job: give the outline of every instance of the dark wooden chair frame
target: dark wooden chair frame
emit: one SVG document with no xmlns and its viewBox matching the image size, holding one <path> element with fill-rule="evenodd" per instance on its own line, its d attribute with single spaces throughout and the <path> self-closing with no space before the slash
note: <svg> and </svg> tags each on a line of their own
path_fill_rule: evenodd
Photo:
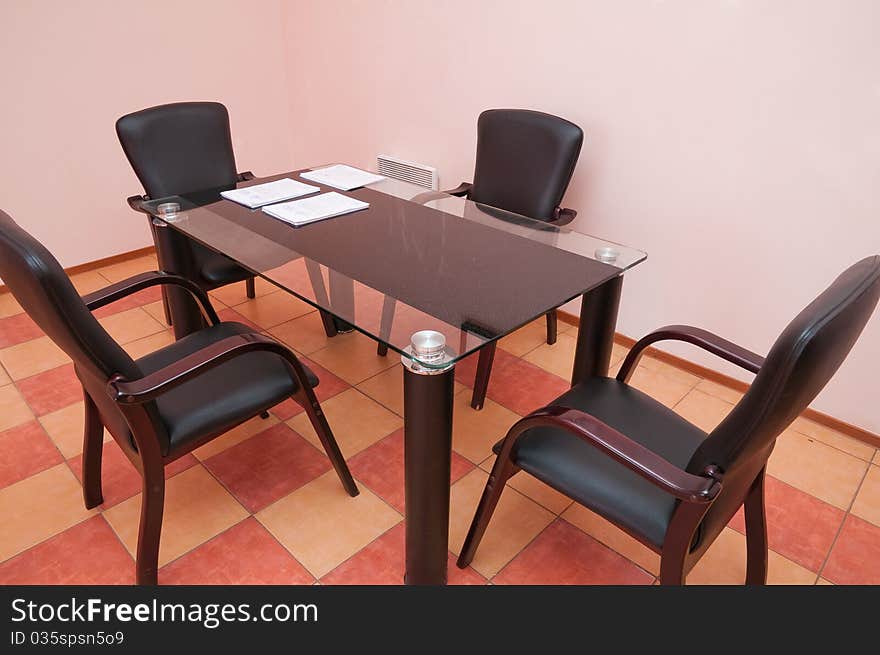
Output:
<svg viewBox="0 0 880 655">
<path fill-rule="evenodd" d="M 724 478 L 718 466 L 709 465 L 698 476 L 687 472 L 589 414 L 574 408 L 552 405 L 536 411 L 517 422 L 500 443 L 500 449 L 458 559 L 457 565 L 463 569 L 471 563 L 507 481 L 519 470 L 511 457 L 518 438 L 528 430 L 542 426 L 551 426 L 569 432 L 644 478 L 678 500 L 662 548 L 658 548 L 636 532 L 627 530 L 628 534 L 661 556 L 660 583 L 666 585 L 683 585 L 686 576 L 712 542 L 700 543 L 696 549 L 691 549 L 701 521 L 722 489 Z M 644 337 L 634 345 L 622 364 L 616 379 L 627 384 L 646 348 L 661 340 L 679 340 L 695 345 L 752 373 L 757 373 L 765 362 L 763 357 L 707 331 L 690 326 L 674 325 L 662 328 Z M 752 585 L 766 584 L 768 547 L 764 494 L 765 467 L 749 486 L 744 498 L 747 547 L 747 566 L 746 583 Z"/>
<path fill-rule="evenodd" d="M 209 433 L 167 456 L 163 455 L 153 421 L 145 405 L 170 390 L 238 356 L 255 351 L 271 352 L 284 359 L 299 384 L 293 399 L 304 408 L 328 456 L 347 493 L 353 497 L 359 493 L 301 363 L 285 346 L 259 333 L 246 333 L 226 338 L 140 379 L 128 380 L 119 375 L 110 378 L 106 389 L 128 423 L 136 448 L 126 439 L 112 436 L 141 475 L 143 486 L 136 561 L 137 584 L 156 584 L 165 488 L 164 466 L 226 432 Z M 176 285 L 188 291 L 196 300 L 209 323 L 216 326 L 220 321 L 206 293 L 197 285 L 184 277 L 160 272 L 151 272 L 138 275 L 83 297 L 87 307 L 92 311 L 139 291 L 157 285 Z M 84 440 L 82 467 L 83 490 L 85 506 L 90 509 L 102 504 L 101 466 L 104 428 L 96 404 L 84 389 L 85 411 Z M 244 415 L 241 422 L 252 418 Z"/>
</svg>

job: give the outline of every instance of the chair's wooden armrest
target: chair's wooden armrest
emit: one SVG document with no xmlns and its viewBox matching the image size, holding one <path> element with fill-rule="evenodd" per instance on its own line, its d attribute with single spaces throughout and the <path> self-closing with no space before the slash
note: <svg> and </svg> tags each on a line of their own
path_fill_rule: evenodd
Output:
<svg viewBox="0 0 880 655">
<path fill-rule="evenodd" d="M 527 430 L 542 426 L 551 426 L 562 429 L 578 437 L 636 473 L 664 491 L 682 500 L 697 503 L 711 502 L 721 490 L 721 474 L 713 466 L 702 475 L 694 475 L 678 467 L 654 452 L 587 413 L 574 408 L 554 405 L 536 411 L 520 420 L 511 430 L 505 441 L 514 439 Z"/>
<path fill-rule="evenodd" d="M 671 325 L 658 329 L 642 338 L 631 348 L 618 373 L 617 379 L 627 383 L 645 349 L 652 344 L 664 340 L 674 340 L 686 342 L 701 348 L 752 373 L 757 373 L 763 365 L 764 357 L 703 329 L 684 325 Z"/>
</svg>

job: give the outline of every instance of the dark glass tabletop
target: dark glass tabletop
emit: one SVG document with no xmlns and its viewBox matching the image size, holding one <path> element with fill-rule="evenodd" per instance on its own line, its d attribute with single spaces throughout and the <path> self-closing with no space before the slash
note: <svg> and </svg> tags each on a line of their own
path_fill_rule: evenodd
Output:
<svg viewBox="0 0 880 655">
<path fill-rule="evenodd" d="M 363 188 L 338 192 L 369 203 L 368 209 L 296 227 L 256 209 L 250 209 L 219 196 L 228 187 L 149 201 L 147 208 L 158 219 L 208 247 L 222 253 L 258 275 L 320 309 L 333 314 L 379 342 L 426 367 L 444 367 L 620 274 L 647 258 L 641 251 L 459 198 L 389 178 Z M 412 355 L 409 349 L 413 333 L 431 329 L 446 336 L 446 358 L 441 362 Z M 311 184 L 298 176 L 304 170 L 238 183 L 240 188 L 286 177 Z M 175 214 L 160 213 L 158 206 L 172 201 L 181 207 Z"/>
</svg>

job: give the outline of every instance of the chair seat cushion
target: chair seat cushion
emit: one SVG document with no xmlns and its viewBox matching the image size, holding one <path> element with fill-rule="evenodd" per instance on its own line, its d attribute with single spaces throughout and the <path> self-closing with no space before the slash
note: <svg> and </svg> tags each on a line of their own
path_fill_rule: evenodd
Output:
<svg viewBox="0 0 880 655">
<path fill-rule="evenodd" d="M 642 536 L 657 547 L 662 546 L 677 500 L 573 434 L 557 428 L 542 427 L 527 431 L 518 440 L 513 456 L 518 466 L 563 493 L 631 532 Z M 629 385 L 607 378 L 595 378 L 576 386 L 552 403 L 579 409 L 595 417 L 679 467 L 685 468 L 706 434 L 660 403 Z"/>
<path fill-rule="evenodd" d="M 212 285 L 221 285 L 244 280 L 254 275 L 228 257 L 203 247 L 199 257 L 200 267 L 199 272 L 202 278 Z"/>
<path fill-rule="evenodd" d="M 232 428 L 289 397 L 300 388 L 282 357 L 268 352 L 253 352 L 238 356 L 163 395 L 156 401 L 157 411 L 168 432 L 169 444 L 167 455 L 210 434 L 218 434 Z M 136 361 L 145 375 L 151 373 L 211 344 L 237 334 L 253 333 L 252 329 L 240 323 L 224 322 L 187 336 L 168 346 Z M 310 385 L 316 387 L 319 379 L 303 364 Z"/>
</svg>

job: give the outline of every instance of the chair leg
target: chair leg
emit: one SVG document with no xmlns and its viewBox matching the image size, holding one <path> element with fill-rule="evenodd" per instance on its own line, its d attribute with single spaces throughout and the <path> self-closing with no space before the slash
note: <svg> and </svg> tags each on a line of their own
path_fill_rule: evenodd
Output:
<svg viewBox="0 0 880 655">
<path fill-rule="evenodd" d="M 386 341 L 390 338 L 396 307 L 396 300 L 392 297 L 386 296 L 383 301 L 383 306 L 380 321 L 380 327 L 379 334 L 380 338 Z M 387 355 L 388 347 L 383 343 L 379 341 L 377 349 L 377 354 L 383 357 Z"/>
<path fill-rule="evenodd" d="M 546 340 L 547 344 L 551 345 L 555 344 L 557 340 L 558 314 L 556 308 L 546 313 L 547 334 L 547 338 Z"/>
<path fill-rule="evenodd" d="M 164 504 L 165 480 L 163 466 L 159 463 L 154 465 L 145 465 L 143 473 L 143 488 L 137 549 L 136 568 L 137 585 L 156 585 L 158 581 L 158 560 Z"/>
<path fill-rule="evenodd" d="M 255 299 L 255 279 L 252 277 L 246 279 L 246 294 L 247 298 L 251 299 Z"/>
<path fill-rule="evenodd" d="M 456 564 L 460 568 L 466 568 L 472 561 L 496 507 L 508 479 L 518 470 L 509 458 L 503 458 L 499 456 L 496 460 L 479 503 Z"/>
<path fill-rule="evenodd" d="M 84 399 L 85 411 L 82 468 L 83 492 L 85 507 L 91 509 L 103 503 L 102 486 L 102 467 L 103 433 L 104 427 L 95 403 L 84 390 Z"/>
<path fill-rule="evenodd" d="M 260 418 L 266 420 L 264 419 L 268 419 L 270 415 L 268 411 L 264 411 L 260 413 Z"/>
<path fill-rule="evenodd" d="M 169 302 L 166 291 L 163 287 L 161 290 L 161 296 L 163 305 L 163 309 L 166 323 L 168 326 L 172 326 L 172 322 L 170 309 Z"/>
<path fill-rule="evenodd" d="M 353 497 L 358 495 L 359 491 L 347 465 L 321 407 L 311 389 L 303 390 L 301 389 L 296 398 L 304 408 L 316 433 L 344 488 L 349 495 Z"/>
<path fill-rule="evenodd" d="M 472 396 L 471 407 L 476 410 L 482 409 L 487 392 L 496 349 L 496 341 L 487 344 L 480 349 L 478 363 Z"/>
<path fill-rule="evenodd" d="M 661 559 L 661 563 L 659 580 L 661 585 L 681 586 L 685 584 L 685 579 L 684 568 L 686 552 L 683 551 L 679 556 L 665 553 Z"/>
<path fill-rule="evenodd" d="M 746 585 L 765 585 L 767 580 L 768 556 L 768 543 L 764 494 L 765 470 L 762 469 L 750 488 L 745 501 L 745 514 L 747 549 L 747 562 Z"/>
</svg>

